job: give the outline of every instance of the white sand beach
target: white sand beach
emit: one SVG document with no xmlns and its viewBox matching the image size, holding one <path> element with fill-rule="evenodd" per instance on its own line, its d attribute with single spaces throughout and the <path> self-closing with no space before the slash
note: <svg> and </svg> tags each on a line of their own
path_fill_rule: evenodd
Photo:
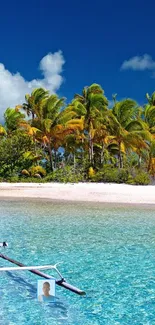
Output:
<svg viewBox="0 0 155 325">
<path fill-rule="evenodd" d="M 36 183 L 0 183 L 0 198 L 36 198 L 56 200 L 78 201 L 89 202 L 121 203 L 138 204 L 155 204 L 155 186 L 139 186 L 122 184 L 96 183 L 81 183 L 75 184 L 69 183 L 65 184 L 55 183 L 48 183 L 44 184 Z"/>
</svg>

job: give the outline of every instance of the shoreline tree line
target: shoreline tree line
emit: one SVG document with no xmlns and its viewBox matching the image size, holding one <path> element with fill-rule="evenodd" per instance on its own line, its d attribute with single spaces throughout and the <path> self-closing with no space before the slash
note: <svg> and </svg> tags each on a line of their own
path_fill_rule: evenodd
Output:
<svg viewBox="0 0 155 325">
<path fill-rule="evenodd" d="M 83 89 L 81 94 L 76 94 L 71 102 L 67 106 L 65 103 L 65 98 L 60 98 L 54 94 L 51 95 L 48 90 L 41 88 L 34 89 L 31 94 L 26 94 L 24 103 L 13 108 L 7 108 L 4 114 L 4 124 L 0 126 L 0 181 L 22 181 L 29 182 L 34 181 L 44 182 L 48 181 L 73 182 L 83 181 L 106 182 L 112 182 L 134 184 L 148 184 L 153 182 L 155 174 L 155 91 L 152 95 L 146 94 L 146 104 L 141 108 L 137 102 L 129 98 L 118 101 L 117 95 L 113 95 L 113 105 L 109 109 L 109 103 L 101 86 L 97 84 L 93 84 Z"/>
</svg>

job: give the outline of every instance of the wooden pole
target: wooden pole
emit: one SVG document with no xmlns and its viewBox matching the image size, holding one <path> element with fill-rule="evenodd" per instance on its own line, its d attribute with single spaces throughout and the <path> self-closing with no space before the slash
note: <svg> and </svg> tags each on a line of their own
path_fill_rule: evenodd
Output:
<svg viewBox="0 0 155 325">
<path fill-rule="evenodd" d="M 65 279 L 61 278 L 63 279 L 57 280 L 56 279 L 56 284 L 75 293 L 79 295 L 83 295 L 87 294 L 83 291 L 73 286 L 65 281 Z M 20 262 L 19 262 L 4 255 L 0 253 L 0 257 L 12 263 L 21 267 L 22 267 L 26 266 Z M 27 270 L 30 272 L 44 278 L 49 279 L 53 278 L 53 277 L 49 275 L 34 269 L 35 270 Z"/>
</svg>

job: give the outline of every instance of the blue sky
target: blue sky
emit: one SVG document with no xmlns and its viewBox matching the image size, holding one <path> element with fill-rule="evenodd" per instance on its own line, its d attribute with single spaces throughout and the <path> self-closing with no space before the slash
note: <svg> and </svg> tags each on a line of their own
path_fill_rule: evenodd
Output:
<svg viewBox="0 0 155 325">
<path fill-rule="evenodd" d="M 12 106 L 21 102 L 25 92 L 31 92 L 32 88 L 39 85 L 48 86 L 51 91 L 56 92 L 61 96 L 67 97 L 68 101 L 85 86 L 95 82 L 101 84 L 109 100 L 113 93 L 117 93 L 119 98 L 130 97 L 136 99 L 142 105 L 145 101 L 145 92 L 152 93 L 155 89 L 155 56 L 154 33 L 154 22 L 155 2 L 151 1 L 129 0 L 131 1 L 115 0 L 104 1 L 100 0 L 93 1 L 61 0 L 57 1 L 47 0 L 29 0 L 25 1 L 13 0 L 1 1 L 0 37 L 1 38 L 0 57 L 0 109 L 2 114 L 7 106 Z"/>
</svg>

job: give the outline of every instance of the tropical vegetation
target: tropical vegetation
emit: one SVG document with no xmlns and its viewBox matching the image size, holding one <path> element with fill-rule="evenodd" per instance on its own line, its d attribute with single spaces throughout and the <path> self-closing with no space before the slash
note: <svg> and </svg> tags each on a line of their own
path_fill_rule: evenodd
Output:
<svg viewBox="0 0 155 325">
<path fill-rule="evenodd" d="M 66 105 L 65 98 L 60 98 L 55 94 L 50 94 L 49 91 L 41 88 L 34 89 L 31 94 L 26 94 L 25 101 L 22 105 L 17 104 L 16 108 L 7 108 L 5 112 L 3 121 L 0 125 L 0 181 L 48 182 L 52 181 L 69 182 L 87 181 L 96 182 L 112 182 L 134 184 L 148 184 L 154 181 L 155 173 L 155 91 L 152 95 L 146 94 L 146 102 L 143 107 L 140 107 L 137 102 L 129 98 L 118 101 L 116 94 L 112 96 L 113 100 L 112 108 L 107 99 L 101 86 L 97 84 L 93 84 L 82 90 L 81 94 L 76 94 L 70 103 Z"/>
</svg>

